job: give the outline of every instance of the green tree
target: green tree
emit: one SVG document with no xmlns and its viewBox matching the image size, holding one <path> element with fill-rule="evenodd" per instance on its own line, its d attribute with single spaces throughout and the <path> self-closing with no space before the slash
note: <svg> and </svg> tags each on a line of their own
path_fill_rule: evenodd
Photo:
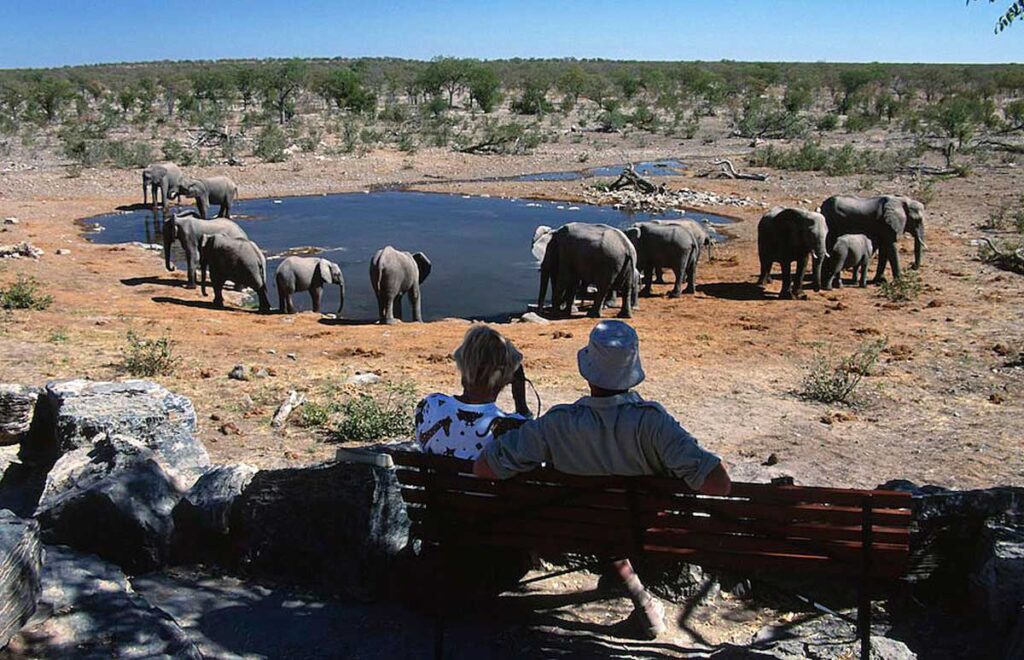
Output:
<svg viewBox="0 0 1024 660">
<path fill-rule="evenodd" d="M 322 97 L 329 105 L 333 103 L 339 110 L 349 110 L 360 113 L 374 109 L 376 105 L 376 99 L 373 93 L 364 88 L 358 74 L 348 67 L 340 67 L 332 69 L 321 76 L 315 85 L 316 93 Z"/>
<path fill-rule="evenodd" d="M 1024 0 L 1013 0 L 1004 13 L 1000 16 L 996 23 L 994 30 L 996 34 L 1000 33 L 1018 20 L 1024 20 Z M 989 0 L 989 4 L 994 4 L 997 0 Z M 972 0 L 967 0 L 969 5 Z"/>
<path fill-rule="evenodd" d="M 44 115 L 48 123 L 55 121 L 66 102 L 73 98 L 74 94 L 73 86 L 66 78 L 50 75 L 44 76 L 40 75 L 33 78 L 30 95 L 33 103 Z"/>
<path fill-rule="evenodd" d="M 546 98 L 547 86 L 542 80 L 531 79 L 526 81 L 524 86 L 522 95 L 511 104 L 511 109 L 518 114 L 529 115 L 542 115 L 550 111 L 552 107 Z"/>
<path fill-rule="evenodd" d="M 264 69 L 261 76 L 260 89 L 264 104 L 277 114 L 279 124 L 285 124 L 294 114 L 294 99 L 306 83 L 308 75 L 308 64 L 304 61 L 297 58 L 268 64 Z"/>
<path fill-rule="evenodd" d="M 477 103 L 481 110 L 487 113 L 491 113 L 502 97 L 500 92 L 501 84 L 498 75 L 492 67 L 477 63 L 470 68 L 467 78 L 471 101 Z"/>
<path fill-rule="evenodd" d="M 574 106 L 578 103 L 580 95 L 583 95 L 589 82 L 589 77 L 586 71 L 578 64 L 573 64 L 559 77 L 556 83 L 556 87 L 559 91 L 572 100 L 572 105 Z"/>
<path fill-rule="evenodd" d="M 453 107 L 455 94 L 464 88 L 469 70 L 466 61 L 448 57 L 438 57 L 431 61 L 421 74 L 419 80 L 422 89 L 431 95 L 435 95 L 443 91 L 447 93 L 448 107 Z"/>
<path fill-rule="evenodd" d="M 962 95 L 958 95 L 945 98 L 939 103 L 929 107 L 925 112 L 925 119 L 931 128 L 951 140 L 957 140 L 957 148 L 962 148 L 964 143 L 972 137 L 980 124 L 988 122 L 991 112 L 991 106 L 977 97 Z"/>
</svg>

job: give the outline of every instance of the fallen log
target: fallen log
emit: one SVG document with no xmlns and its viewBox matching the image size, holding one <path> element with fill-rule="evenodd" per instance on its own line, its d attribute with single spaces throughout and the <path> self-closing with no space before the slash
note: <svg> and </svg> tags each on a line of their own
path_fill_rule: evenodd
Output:
<svg viewBox="0 0 1024 660">
<path fill-rule="evenodd" d="M 747 180 L 764 181 L 768 180 L 768 175 L 756 173 L 749 173 L 737 171 L 731 161 L 727 159 L 713 161 L 712 165 L 721 168 L 718 170 L 707 170 L 695 175 L 698 178 L 709 178 L 722 179 L 720 178 Z"/>
<path fill-rule="evenodd" d="M 619 177 L 616 181 L 609 185 L 608 190 L 613 191 L 619 190 L 630 187 L 646 194 L 652 194 L 659 191 L 659 187 L 638 174 L 631 162 L 623 170 Z"/>
<path fill-rule="evenodd" d="M 304 394 L 300 394 L 293 390 L 289 393 L 288 399 L 278 407 L 272 419 L 271 426 L 276 429 L 281 428 L 286 422 L 293 410 L 297 407 L 305 403 L 306 399 Z"/>
</svg>

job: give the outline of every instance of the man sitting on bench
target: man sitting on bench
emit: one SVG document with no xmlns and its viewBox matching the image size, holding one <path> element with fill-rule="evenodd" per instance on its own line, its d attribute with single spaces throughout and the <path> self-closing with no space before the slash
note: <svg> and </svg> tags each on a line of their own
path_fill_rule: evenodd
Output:
<svg viewBox="0 0 1024 660">
<path fill-rule="evenodd" d="M 696 440 L 658 403 L 646 401 L 631 389 L 646 378 L 640 361 L 638 337 L 634 329 L 623 321 L 610 320 L 598 323 L 590 334 L 588 345 L 578 351 L 578 369 L 590 385 L 591 394 L 574 403 L 554 406 L 542 416 L 506 432 L 487 445 L 474 464 L 474 475 L 488 479 L 506 479 L 545 465 L 563 473 L 588 476 L 610 475 L 623 476 L 658 475 L 680 477 L 694 491 L 712 495 L 728 495 L 732 483 L 719 458 L 700 447 Z M 629 559 L 614 562 L 616 571 L 623 581 L 646 633 L 653 638 L 665 630 L 663 606 L 648 593 L 633 570 Z"/>
</svg>

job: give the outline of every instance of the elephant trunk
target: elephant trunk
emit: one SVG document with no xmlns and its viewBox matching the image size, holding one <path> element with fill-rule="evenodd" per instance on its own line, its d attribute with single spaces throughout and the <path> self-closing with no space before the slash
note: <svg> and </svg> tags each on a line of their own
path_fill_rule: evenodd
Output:
<svg viewBox="0 0 1024 660">
<path fill-rule="evenodd" d="M 923 228 L 919 228 L 914 234 L 914 260 L 913 269 L 917 270 L 920 268 L 922 261 L 922 250 L 926 247 L 923 234 Z"/>
<path fill-rule="evenodd" d="M 337 313 L 338 317 L 341 315 L 344 307 L 345 297 L 345 287 L 343 283 L 339 283 L 339 305 Z"/>
</svg>

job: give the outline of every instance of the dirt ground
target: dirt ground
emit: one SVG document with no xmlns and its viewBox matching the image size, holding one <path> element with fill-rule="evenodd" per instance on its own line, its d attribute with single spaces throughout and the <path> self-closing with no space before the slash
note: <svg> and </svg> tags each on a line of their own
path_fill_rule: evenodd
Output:
<svg viewBox="0 0 1024 660">
<path fill-rule="evenodd" d="M 1024 368 L 1018 355 L 1024 348 L 1024 278 L 980 263 L 972 242 L 992 209 L 1017 197 L 1022 178 L 1013 163 L 979 164 L 968 177 L 937 182 L 930 187 L 922 296 L 906 305 L 888 304 L 873 287 L 807 293 L 806 300 L 776 301 L 777 282 L 764 297 L 757 287 L 756 222 L 761 210 L 735 207 L 700 209 L 739 218 L 714 262 L 700 264 L 697 294 L 676 301 L 663 298 L 668 286 L 657 287 L 634 316 L 648 378 L 638 391 L 661 402 L 705 445 L 724 457 L 735 478 L 761 480 L 784 473 L 802 484 L 868 487 L 896 478 L 957 488 L 1024 483 Z M 160 254 L 134 247 L 89 244 L 75 220 L 139 202 L 139 172 L 121 170 L 86 170 L 76 179 L 56 164 L 40 164 L 37 168 L 11 167 L 0 173 L 0 217 L 17 216 L 19 223 L 1 228 L 0 245 L 28 240 L 47 252 L 42 258 L 0 261 L 0 285 L 25 272 L 43 282 L 56 301 L 48 311 L 13 311 L 0 318 L 0 382 L 42 383 L 58 377 L 122 378 L 121 349 L 130 328 L 146 336 L 170 335 L 183 358 L 175 375 L 154 379 L 192 398 L 200 417 L 201 435 L 216 462 L 245 462 L 266 467 L 315 462 L 332 456 L 337 447 L 320 433 L 292 426 L 277 434 L 269 426 L 271 415 L 290 389 L 308 392 L 311 399 L 354 372 L 375 371 L 387 381 L 412 380 L 419 393 L 454 390 L 459 379 L 448 356 L 466 330 L 465 322 L 449 321 L 391 326 L 333 323 L 314 314 L 264 316 L 244 309 L 214 310 L 197 292 L 183 288 L 183 274 L 165 272 Z M 295 156 L 290 162 L 193 170 L 230 174 L 245 198 L 358 191 L 389 183 L 417 181 L 436 191 L 581 201 L 586 182 L 444 183 L 453 180 L 579 168 L 584 147 L 588 166 L 673 156 L 701 168 L 714 156 L 733 156 L 749 150 L 744 141 L 723 139 L 710 146 L 658 137 L 642 148 L 615 141 L 615 136 L 595 136 L 586 144 L 544 144 L 531 156 L 471 156 L 430 148 L 412 155 L 383 150 L 360 157 Z M 767 182 L 672 178 L 667 185 L 749 196 L 770 205 L 816 206 L 827 196 L 842 192 L 927 194 L 913 178 L 828 177 L 818 173 L 773 172 Z M 524 351 L 526 373 L 534 381 L 546 407 L 584 394 L 574 359 L 594 321 L 582 318 L 542 325 L 512 324 L 500 327 Z M 804 400 L 797 391 L 816 354 L 848 355 L 864 341 L 888 341 L 876 371 L 864 379 L 855 405 L 825 405 Z M 226 378 L 236 363 L 268 367 L 271 377 L 244 382 Z M 426 288 L 424 304 L 445 292 Z M 902 247 L 905 264 L 909 262 L 909 238 Z"/>
</svg>

